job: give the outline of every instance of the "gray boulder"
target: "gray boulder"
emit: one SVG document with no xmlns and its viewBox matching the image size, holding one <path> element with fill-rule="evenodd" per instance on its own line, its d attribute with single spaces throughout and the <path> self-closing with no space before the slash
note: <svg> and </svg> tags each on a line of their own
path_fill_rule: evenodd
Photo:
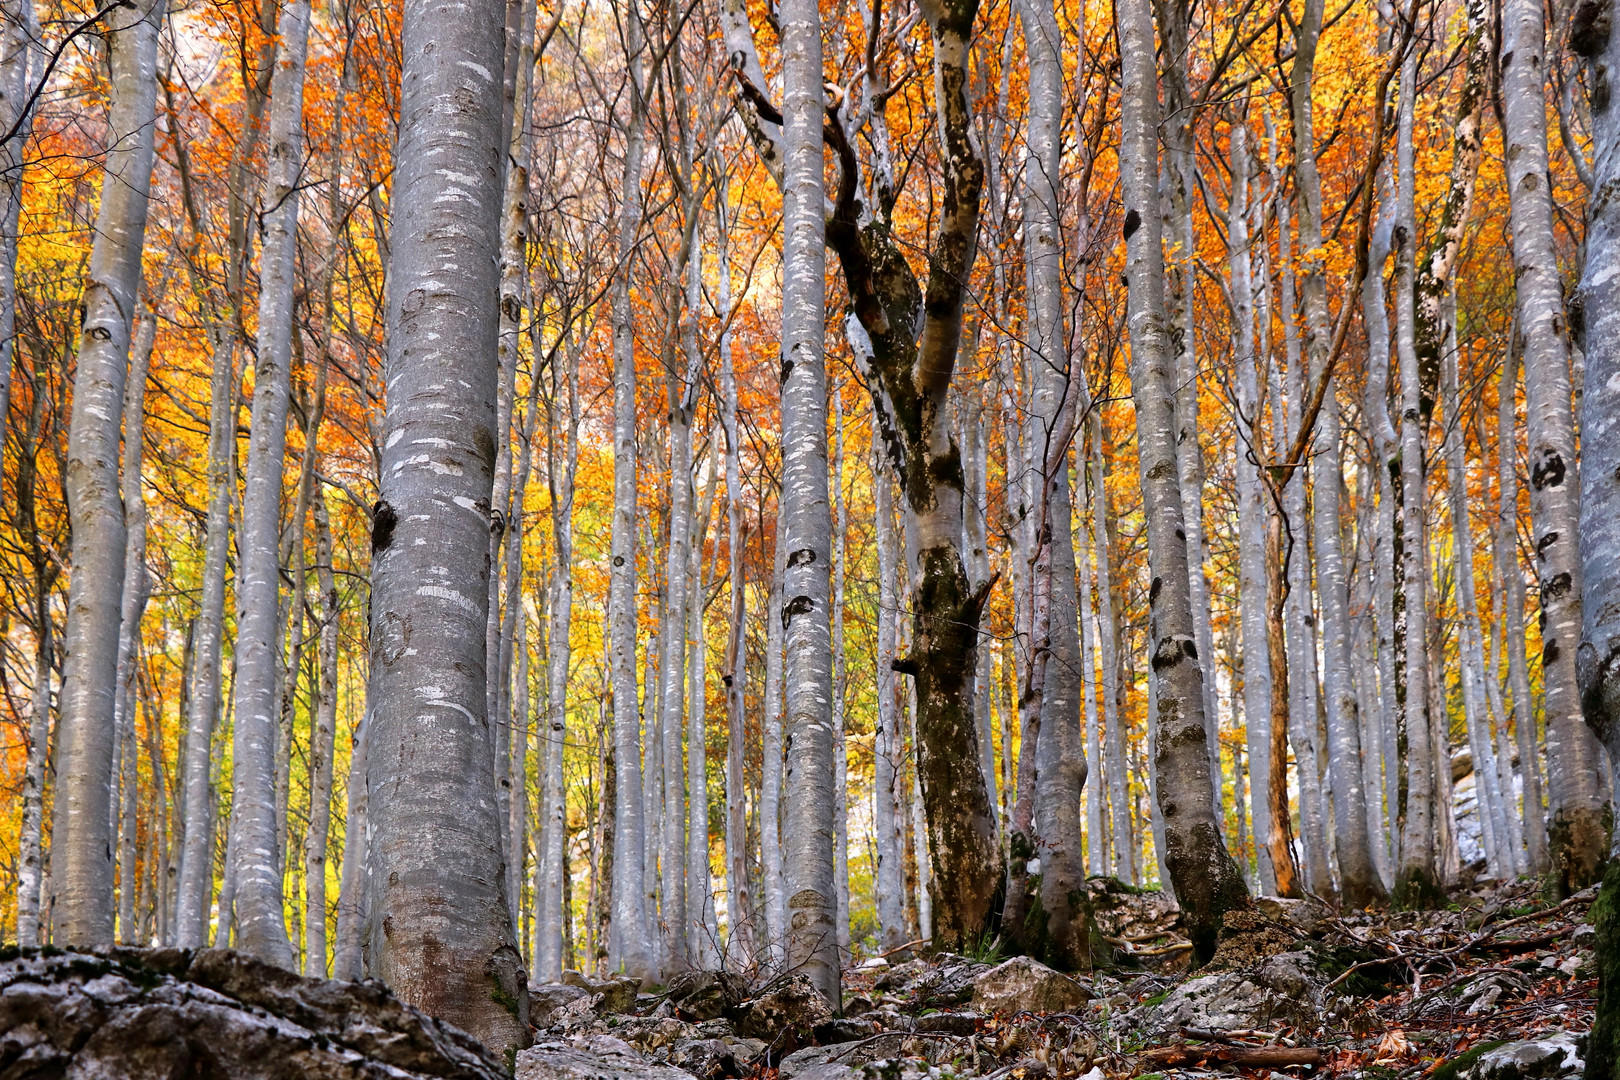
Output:
<svg viewBox="0 0 1620 1080">
<path fill-rule="evenodd" d="M 580 999 L 589 996 L 591 991 L 579 986 L 566 983 L 539 983 L 531 982 L 529 986 L 531 1023 L 540 1029 L 549 1026 L 553 1014 Z"/>
<path fill-rule="evenodd" d="M 977 977 L 973 982 L 972 999 L 976 1012 L 1010 1014 L 1022 1011 L 1041 1013 L 1068 1012 L 1077 1009 L 1093 997 L 1091 991 L 1074 979 L 1027 957 L 1020 956 L 1009 960 Z"/>
<path fill-rule="evenodd" d="M 1484 1052 L 1459 1071 L 1462 1080 L 1553 1080 L 1557 1078 L 1578 1076 L 1584 1072 L 1584 1063 L 1577 1048 L 1575 1036 L 1563 1031 L 1542 1038 L 1507 1043 Z"/>
<path fill-rule="evenodd" d="M 764 993 L 738 1007 L 732 1018 L 738 1033 L 746 1037 L 757 1038 L 771 1044 L 787 1041 L 808 1041 L 814 1030 L 832 1020 L 832 1011 L 804 974 L 794 973 L 776 982 Z"/>
<path fill-rule="evenodd" d="M 0 1075 L 103 1077 L 154 1080 L 183 1076 L 208 1080 L 352 1080 L 356 1078 L 456 1078 L 497 1080 L 507 1074 L 501 1061 L 470 1036 L 397 1000 L 380 984 L 307 979 L 228 950 L 120 949 L 93 953 L 22 951 L 0 962 Z"/>
<path fill-rule="evenodd" d="M 596 1035 L 567 1042 L 546 1042 L 519 1052 L 516 1058 L 514 1080 L 693 1080 L 693 1074 L 670 1065 L 651 1062 L 626 1042 L 610 1036 Z"/>
<path fill-rule="evenodd" d="M 1268 957 L 1251 969 L 1222 972 L 1193 979 L 1175 988 L 1148 1014 L 1146 1026 L 1151 1030 L 1173 1031 L 1185 1026 L 1218 1031 L 1260 1028 L 1279 1022 L 1315 1028 L 1322 1010 L 1322 984 L 1309 953 L 1283 953 Z"/>
</svg>

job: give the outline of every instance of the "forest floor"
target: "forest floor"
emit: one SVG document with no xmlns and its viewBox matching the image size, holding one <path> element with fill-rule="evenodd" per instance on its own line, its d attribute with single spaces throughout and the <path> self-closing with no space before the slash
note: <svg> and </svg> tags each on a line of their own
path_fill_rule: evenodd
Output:
<svg viewBox="0 0 1620 1080">
<path fill-rule="evenodd" d="M 1316 901 L 1260 899 L 1252 911 L 1231 914 L 1215 959 L 1195 972 L 1175 907 L 1160 893 L 1135 891 L 1107 878 L 1090 881 L 1098 951 L 1113 963 L 1074 979 L 1024 959 L 942 953 L 871 960 L 845 973 L 843 1017 L 816 1011 L 818 999 L 790 975 L 749 989 L 713 972 L 676 980 L 660 994 L 623 995 L 604 1009 L 607 987 L 570 975 L 569 1001 L 549 1013 L 548 988 L 539 987 L 537 1048 L 518 1056 L 519 1080 L 582 1080 L 586 1073 L 556 1056 L 569 1047 L 615 1057 L 617 1046 L 653 1071 L 607 1068 L 621 1080 L 718 1080 L 726 1076 L 773 1080 L 1104 1080 L 1233 1076 L 1278 1080 L 1327 1075 L 1375 1080 L 1553 1080 L 1580 1075 L 1581 1036 L 1590 1028 L 1596 986 L 1587 913 L 1596 889 L 1553 904 L 1530 883 L 1486 884 L 1453 892 L 1447 909 L 1423 912 L 1342 912 Z"/>
</svg>

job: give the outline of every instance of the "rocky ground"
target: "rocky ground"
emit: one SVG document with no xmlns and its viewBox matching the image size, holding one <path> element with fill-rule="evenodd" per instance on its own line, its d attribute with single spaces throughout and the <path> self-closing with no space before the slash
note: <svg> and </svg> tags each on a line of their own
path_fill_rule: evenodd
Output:
<svg viewBox="0 0 1620 1080">
<path fill-rule="evenodd" d="M 1273 1080 L 1327 1075 L 1382 1080 L 1555 1080 L 1578 1075 L 1593 1003 L 1589 893 L 1547 904 L 1526 884 L 1457 893 L 1450 910 L 1426 913 L 1342 914 L 1313 901 L 1260 900 L 1253 911 L 1232 915 L 1214 962 L 1194 973 L 1173 906 L 1159 893 L 1138 893 L 1099 878 L 1090 883 L 1100 943 L 1113 955 L 1113 969 L 1074 979 L 1024 958 L 897 954 L 846 973 L 842 1015 L 835 1016 L 797 974 L 765 979 L 724 972 L 693 972 L 650 994 L 628 979 L 599 981 L 570 972 L 563 983 L 532 985 L 535 1044 L 512 1062 L 518 1080 L 1112 1080 L 1128 1077 L 1186 1078 L 1242 1075 Z M 16 1077 L 497 1077 L 510 1068 L 463 1034 L 393 1000 L 381 986 L 303 979 L 222 951 L 120 950 L 106 954 L 0 953 L 0 1080 Z"/>
</svg>

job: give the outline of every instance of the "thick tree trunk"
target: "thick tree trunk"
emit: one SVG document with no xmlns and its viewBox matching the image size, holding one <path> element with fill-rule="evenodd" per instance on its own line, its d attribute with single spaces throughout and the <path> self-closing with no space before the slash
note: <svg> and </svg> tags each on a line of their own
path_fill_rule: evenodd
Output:
<svg viewBox="0 0 1620 1080">
<path fill-rule="evenodd" d="M 1157 798 L 1165 822 L 1167 866 L 1199 961 L 1212 957 L 1224 912 L 1249 903 L 1243 880 L 1226 847 L 1214 810 L 1204 712 L 1202 671 L 1198 660 L 1188 583 L 1188 556 L 1178 476 L 1170 349 L 1166 331 L 1162 242 L 1157 200 L 1156 133 L 1159 117 L 1153 22 L 1148 0 L 1122 0 L 1115 6 L 1122 57 L 1121 167 L 1125 222 L 1132 394 L 1136 404 L 1138 447 L 1153 581 L 1150 591 L 1150 645 L 1157 692 L 1158 733 L 1152 748 L 1159 779 Z"/>
<path fill-rule="evenodd" d="M 784 171 L 781 404 L 783 459 L 782 515 L 786 550 L 781 612 L 784 658 L 787 805 L 783 829 L 788 897 L 787 962 L 789 970 L 802 971 L 836 1011 L 841 1002 L 833 853 L 835 817 L 830 589 L 831 525 L 826 431 L 828 386 L 825 358 L 825 200 L 822 154 L 823 90 L 821 19 L 817 0 L 784 0 L 780 9 L 782 30 Z"/>
<path fill-rule="evenodd" d="M 632 258 L 643 213 L 641 183 L 646 108 L 642 71 L 643 34 L 638 7 L 632 2 L 626 10 L 627 58 L 631 75 L 630 114 L 625 127 L 624 173 L 619 210 L 617 279 L 614 286 L 612 319 L 614 358 L 614 495 L 608 624 L 612 690 L 615 769 L 613 915 L 608 951 L 608 966 L 646 979 L 654 974 L 648 926 L 643 858 L 644 816 L 637 694 L 636 498 L 637 470 L 636 378 L 631 299 Z"/>
<path fill-rule="evenodd" d="M 1585 720 L 1608 749 L 1611 762 L 1620 761 L 1620 564 L 1620 207 L 1613 199 L 1620 168 L 1620 117 L 1609 95 L 1609 81 L 1620 63 L 1620 38 L 1611 33 L 1612 4 L 1607 0 L 1588 0 L 1575 7 L 1570 38 L 1572 49 L 1587 61 L 1592 114 L 1594 193 L 1589 207 L 1585 265 L 1578 297 L 1586 369 L 1581 411 L 1580 552 L 1583 624 L 1576 662 Z M 1594 1080 L 1613 1080 L 1620 1057 L 1620 863 L 1611 850 L 1600 895 L 1590 914 L 1597 931 L 1598 1000 L 1593 1027 L 1586 1046 L 1586 1075 Z"/>
<path fill-rule="evenodd" d="M 295 966 L 284 915 L 282 840 L 275 781 L 276 725 L 281 709 L 277 671 L 281 619 L 279 551 L 285 434 L 293 354 L 295 262 L 301 173 L 304 67 L 310 12 L 307 0 L 297 0 L 281 11 L 271 102 L 258 331 L 250 437 L 239 544 L 238 598 L 240 617 L 235 653 L 236 664 L 232 791 L 238 949 L 284 968 Z"/>
<path fill-rule="evenodd" d="M 1519 330 L 1522 335 L 1529 448 L 1530 498 L 1542 624 L 1542 654 L 1550 824 L 1548 830 L 1551 866 L 1557 891 L 1565 895 L 1597 880 L 1606 852 L 1604 819 L 1608 797 L 1600 791 L 1597 745 L 1582 720 L 1574 661 L 1582 620 L 1582 583 L 1577 541 L 1580 513 L 1563 286 L 1554 245 L 1551 193 L 1547 185 L 1544 8 L 1527 0 L 1509 0 L 1502 12 L 1501 74 L 1508 189 Z"/>
<path fill-rule="evenodd" d="M 124 579 L 125 521 L 119 494 L 119 435 L 132 323 L 139 284 L 153 155 L 157 42 L 164 16 L 164 0 L 146 0 L 108 16 L 105 25 L 111 84 L 109 127 L 114 144 L 106 155 L 101 200 L 81 309 L 81 325 L 64 482 L 71 526 L 71 574 L 64 644 L 52 875 L 54 943 L 79 947 L 111 945 L 113 938 L 113 874 L 109 779 L 113 755 L 113 718 L 119 624 L 119 586 Z"/>
<path fill-rule="evenodd" d="M 527 982 L 507 905 L 486 700 L 487 544 L 495 458 L 496 347 L 503 132 L 498 72 L 502 66 L 501 4 L 491 0 L 450 10 L 438 0 L 410 0 L 404 11 L 401 119 L 392 204 L 394 224 L 387 320 L 389 352 L 380 495 L 373 517 L 372 676 L 368 761 L 370 866 L 369 959 L 374 970 L 402 999 L 467 1030 L 498 1052 L 527 1044 Z"/>
</svg>

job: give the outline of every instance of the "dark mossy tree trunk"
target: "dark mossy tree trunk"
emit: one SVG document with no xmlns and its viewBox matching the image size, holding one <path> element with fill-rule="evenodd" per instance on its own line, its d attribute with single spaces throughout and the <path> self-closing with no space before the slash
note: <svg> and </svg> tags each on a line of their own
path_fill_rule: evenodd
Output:
<svg viewBox="0 0 1620 1080">
<path fill-rule="evenodd" d="M 993 808 L 981 769 L 972 693 L 980 615 L 992 581 L 970 582 L 963 553 L 964 474 L 958 447 L 951 435 L 947 400 L 961 336 L 965 287 L 974 259 L 985 168 L 970 137 L 971 113 L 967 98 L 969 46 L 978 0 L 951 0 L 924 8 L 933 43 L 936 105 L 941 143 L 941 195 L 926 287 L 915 276 L 892 230 L 893 191 L 886 161 L 877 163 L 865 193 L 847 122 L 828 127 L 840 164 L 839 188 L 826 236 L 841 265 L 851 298 L 850 335 L 861 344 L 884 447 L 900 481 L 907 531 L 915 540 L 915 563 L 910 567 L 914 610 L 911 652 L 895 662 L 895 669 L 913 678 L 916 690 L 920 780 L 930 842 L 935 943 L 949 947 L 978 939 L 995 927 L 1004 890 Z M 871 88 L 874 100 L 886 98 L 887 88 Z M 874 109 L 870 124 L 882 126 L 881 109 Z"/>
</svg>

